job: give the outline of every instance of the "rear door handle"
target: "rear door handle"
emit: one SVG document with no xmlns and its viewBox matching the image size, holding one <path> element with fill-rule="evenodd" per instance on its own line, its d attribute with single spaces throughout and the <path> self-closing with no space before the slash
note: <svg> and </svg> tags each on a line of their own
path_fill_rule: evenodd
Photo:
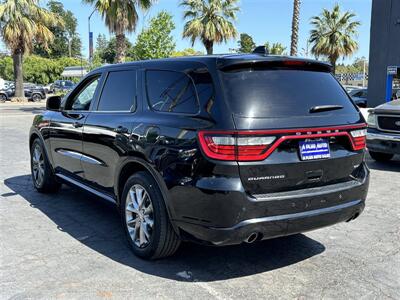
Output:
<svg viewBox="0 0 400 300">
<path fill-rule="evenodd" d="M 73 125 L 74 128 L 79 128 L 83 126 L 83 123 L 79 122 L 74 122 Z"/>
</svg>

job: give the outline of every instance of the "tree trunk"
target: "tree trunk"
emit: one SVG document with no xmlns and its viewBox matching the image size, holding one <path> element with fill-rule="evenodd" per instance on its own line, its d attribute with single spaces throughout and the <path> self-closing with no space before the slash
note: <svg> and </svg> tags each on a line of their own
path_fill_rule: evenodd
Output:
<svg viewBox="0 0 400 300">
<path fill-rule="evenodd" d="M 332 73 L 335 74 L 336 68 L 336 64 L 337 58 L 332 57 L 329 59 L 331 66 L 332 64 Z"/>
<path fill-rule="evenodd" d="M 203 42 L 207 52 L 207 55 L 212 55 L 213 53 L 213 41 L 206 40 Z"/>
<path fill-rule="evenodd" d="M 295 56 L 297 55 L 298 41 L 299 19 L 300 15 L 300 0 L 294 0 L 293 9 L 292 26 L 291 45 L 290 54 L 291 56 Z"/>
<path fill-rule="evenodd" d="M 116 63 L 123 63 L 125 59 L 125 47 L 126 49 L 125 40 L 125 34 L 123 33 L 121 33 L 116 35 Z"/>
<path fill-rule="evenodd" d="M 23 78 L 23 60 L 22 62 L 23 57 L 21 49 L 18 49 L 13 52 L 13 66 L 14 70 L 15 90 L 15 97 L 24 97 Z"/>
</svg>

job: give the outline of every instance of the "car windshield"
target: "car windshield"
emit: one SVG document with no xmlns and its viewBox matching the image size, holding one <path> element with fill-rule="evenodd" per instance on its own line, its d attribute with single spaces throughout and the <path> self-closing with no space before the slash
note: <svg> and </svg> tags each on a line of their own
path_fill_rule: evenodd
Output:
<svg viewBox="0 0 400 300">
<path fill-rule="evenodd" d="M 68 87 L 72 87 L 73 86 L 73 82 L 69 81 L 64 81 L 60 84 L 63 86 Z"/>
<path fill-rule="evenodd" d="M 326 112 L 333 114 L 344 114 L 356 112 L 355 108 L 351 101 L 343 89 L 330 73 L 321 71 L 315 71 L 292 69 L 240 69 L 231 71 L 222 71 L 220 72 L 226 98 L 229 106 L 234 114 L 249 117 L 277 117 L 306 116 L 310 114 L 310 108 L 323 105 L 339 105 L 344 107 L 338 110 Z"/>
</svg>

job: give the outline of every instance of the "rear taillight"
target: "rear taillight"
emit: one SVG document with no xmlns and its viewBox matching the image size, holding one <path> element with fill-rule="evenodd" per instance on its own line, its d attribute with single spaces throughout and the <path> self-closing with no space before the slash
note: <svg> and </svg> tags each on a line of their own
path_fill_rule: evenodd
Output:
<svg viewBox="0 0 400 300">
<path fill-rule="evenodd" d="M 284 142 L 290 140 L 297 140 L 316 139 L 342 136 L 347 137 L 354 151 L 362 150 L 366 148 L 366 124 L 355 124 L 353 125 L 345 125 L 332 127 L 312 128 L 286 129 L 270 130 L 248 131 L 232 131 L 228 132 L 222 131 L 200 131 L 198 135 L 201 147 L 207 157 L 218 160 L 233 161 L 260 161 L 265 159 L 270 155 Z"/>
<path fill-rule="evenodd" d="M 240 134 L 232 132 L 228 133 L 214 132 L 199 132 L 199 139 L 203 150 L 207 156 L 213 159 L 232 161 L 252 161 L 263 160 L 265 157 L 265 153 L 276 138 L 273 136 L 265 136 L 255 135 L 251 132 L 240 132 Z"/>
<path fill-rule="evenodd" d="M 350 134 L 352 139 L 353 149 L 356 150 L 360 150 L 365 149 L 366 145 L 366 138 L 367 130 L 365 129 L 357 129 L 359 130 L 354 130 L 350 131 Z"/>
</svg>

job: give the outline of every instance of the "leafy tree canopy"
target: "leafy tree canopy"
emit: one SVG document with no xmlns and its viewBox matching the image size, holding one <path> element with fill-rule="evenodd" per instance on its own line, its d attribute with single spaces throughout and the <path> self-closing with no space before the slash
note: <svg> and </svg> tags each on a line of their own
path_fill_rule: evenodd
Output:
<svg viewBox="0 0 400 300">
<path fill-rule="evenodd" d="M 65 10 L 63 5 L 60 1 L 50 0 L 47 4 L 48 9 L 53 13 L 59 16 L 63 20 L 64 26 L 56 25 L 49 28 L 54 33 L 54 39 L 47 49 L 44 48 L 41 43 L 34 43 L 34 49 L 33 53 L 44 57 L 53 58 L 58 58 L 64 56 L 79 57 L 81 54 L 81 49 L 82 45 L 81 40 L 77 31 L 77 20 L 71 11 Z"/>
<path fill-rule="evenodd" d="M 204 53 L 200 51 L 196 51 L 196 50 L 192 48 L 188 48 L 180 51 L 173 51 L 171 55 L 171 57 L 187 56 L 198 55 L 204 55 Z"/>
<path fill-rule="evenodd" d="M 271 43 L 267 42 L 265 44 L 266 49 L 269 54 L 276 55 L 286 55 L 286 52 L 285 52 L 287 48 L 282 44 L 280 43 L 279 42 L 270 44 Z"/>
<path fill-rule="evenodd" d="M 169 13 L 162 11 L 155 17 L 150 20 L 149 27 L 144 29 L 138 36 L 135 45 L 130 53 L 132 57 L 136 60 L 163 58 L 170 57 L 175 48 L 175 42 L 173 37 L 171 33 L 175 29 L 175 25 L 173 21 L 173 17 Z"/>
<path fill-rule="evenodd" d="M 51 83 L 60 78 L 61 74 L 66 66 L 78 66 L 82 64 L 86 65 L 86 61 L 82 61 L 76 58 L 63 57 L 56 59 L 49 59 L 34 55 L 25 56 L 23 60 L 24 68 L 23 80 L 27 82 L 42 84 L 46 84 Z M 0 59 L 0 77 L 6 80 L 13 80 L 13 59 L 9 56 L 5 56 Z"/>
<path fill-rule="evenodd" d="M 236 43 L 238 43 L 238 48 L 236 51 L 239 53 L 250 53 L 255 49 L 256 45 L 252 37 L 246 33 L 242 33 L 241 35 L 240 33 L 240 40 Z"/>
<path fill-rule="evenodd" d="M 94 54 L 93 61 L 93 65 L 111 64 L 116 62 L 117 50 L 117 49 L 116 45 L 117 41 L 115 37 L 112 37 L 108 42 L 107 40 L 105 36 L 106 35 L 99 35 L 97 39 L 95 52 Z M 126 38 L 125 39 L 125 46 L 128 51 L 131 51 L 132 45 L 130 41 Z"/>
</svg>

